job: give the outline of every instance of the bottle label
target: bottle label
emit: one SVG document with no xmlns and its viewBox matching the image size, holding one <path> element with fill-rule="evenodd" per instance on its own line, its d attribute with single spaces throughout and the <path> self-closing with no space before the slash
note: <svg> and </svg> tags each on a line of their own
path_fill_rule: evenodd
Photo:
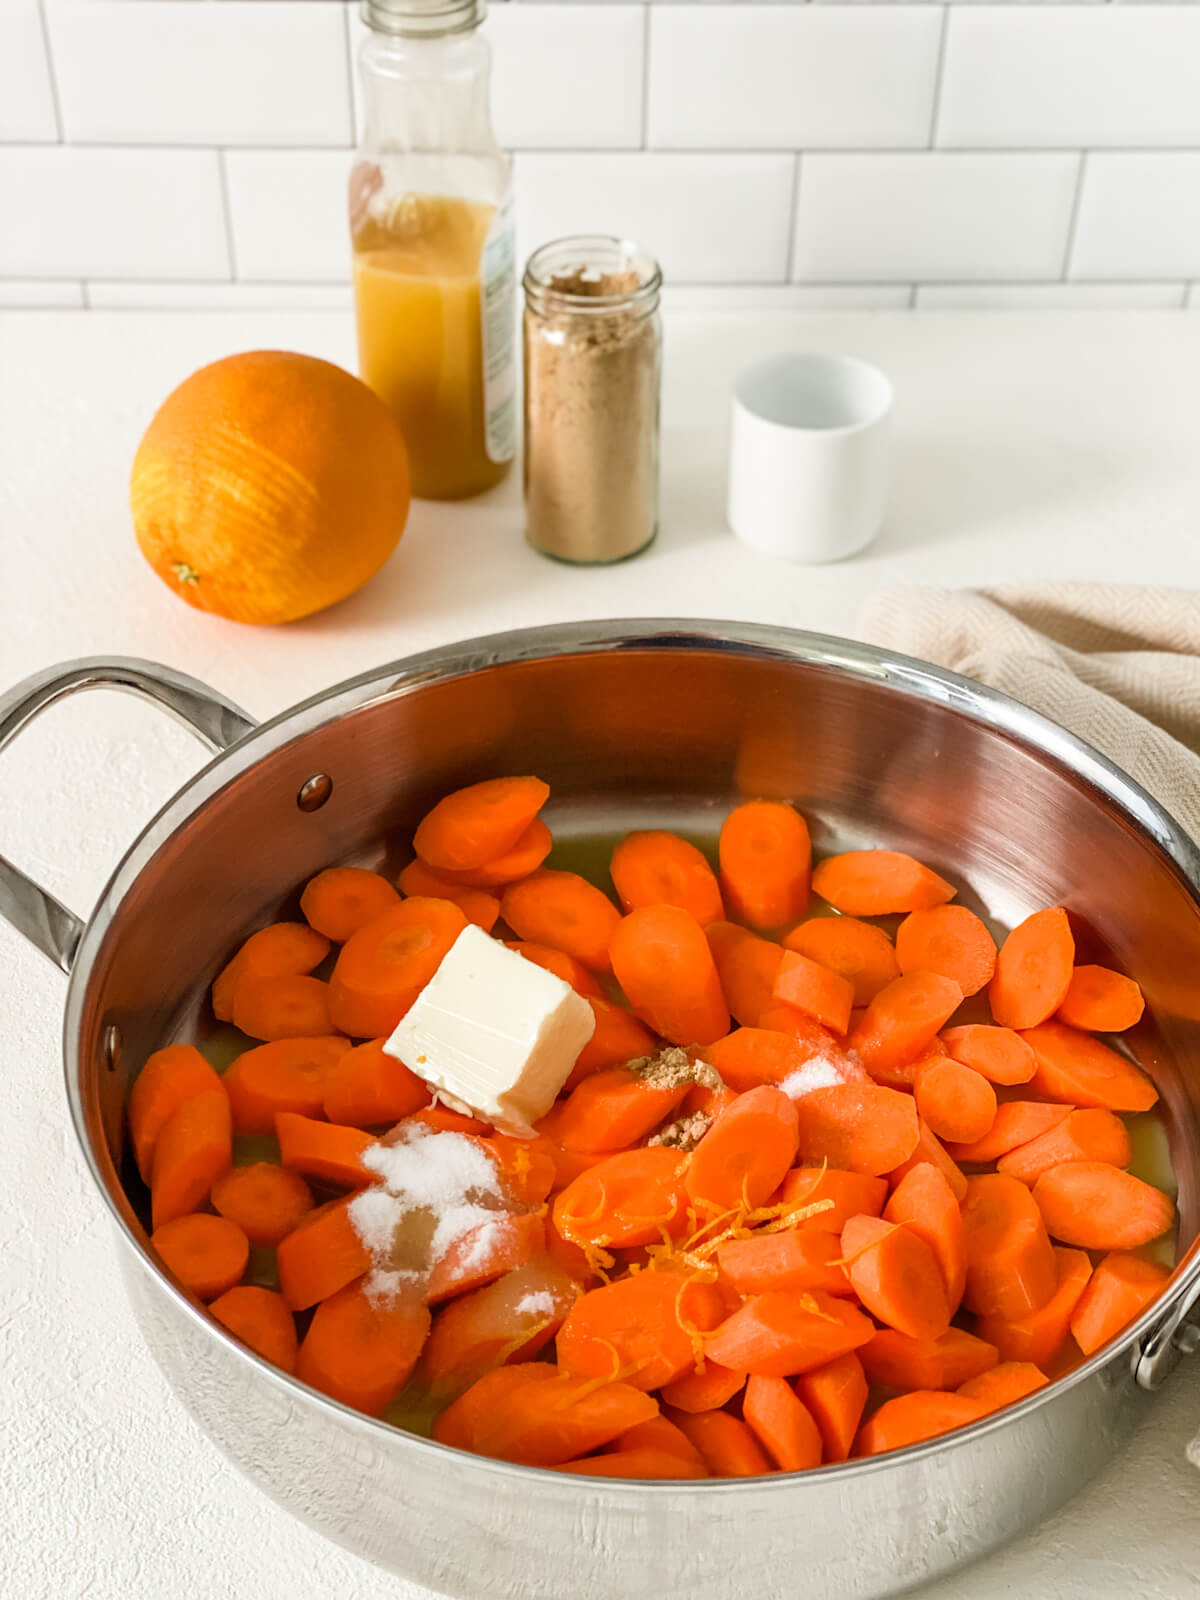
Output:
<svg viewBox="0 0 1200 1600">
<path fill-rule="evenodd" d="M 482 253 L 480 276 L 482 349 L 484 384 L 485 441 L 488 457 L 497 464 L 512 460 L 516 449 L 516 298 L 515 239 L 511 188 L 495 212 Z"/>
</svg>

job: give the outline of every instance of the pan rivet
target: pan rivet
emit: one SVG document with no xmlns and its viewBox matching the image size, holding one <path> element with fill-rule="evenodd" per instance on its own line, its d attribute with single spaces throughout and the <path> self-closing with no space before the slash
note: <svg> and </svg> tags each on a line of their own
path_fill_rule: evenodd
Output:
<svg viewBox="0 0 1200 1600">
<path fill-rule="evenodd" d="M 109 1072 L 116 1072 L 120 1069 L 122 1054 L 122 1038 L 120 1030 L 116 1025 L 109 1025 L 104 1032 L 102 1042 L 102 1050 L 105 1069 Z"/>
<path fill-rule="evenodd" d="M 333 786 L 332 780 L 326 773 L 317 773 L 304 782 L 297 795 L 297 805 L 303 812 L 310 813 L 319 810 L 330 798 Z"/>
</svg>

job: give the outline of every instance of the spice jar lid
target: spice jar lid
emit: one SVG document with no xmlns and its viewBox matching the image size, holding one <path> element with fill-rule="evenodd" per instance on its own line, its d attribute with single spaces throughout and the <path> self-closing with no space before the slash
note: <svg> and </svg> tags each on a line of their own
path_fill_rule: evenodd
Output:
<svg viewBox="0 0 1200 1600">
<path fill-rule="evenodd" d="M 361 0 L 360 13 L 365 24 L 375 31 L 398 36 L 421 37 L 436 37 L 472 29 L 478 26 L 486 16 L 486 0 Z"/>
<path fill-rule="evenodd" d="M 586 316 L 610 314 L 616 311 L 649 314 L 658 307 L 663 275 L 655 259 L 631 241 L 608 235 L 579 235 L 551 241 L 531 254 L 522 280 L 528 306 L 536 310 L 576 313 Z"/>
</svg>

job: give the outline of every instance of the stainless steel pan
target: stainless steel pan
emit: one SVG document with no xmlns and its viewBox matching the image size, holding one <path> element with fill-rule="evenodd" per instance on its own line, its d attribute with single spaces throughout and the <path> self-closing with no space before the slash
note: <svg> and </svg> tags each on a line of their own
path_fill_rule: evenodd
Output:
<svg viewBox="0 0 1200 1600">
<path fill-rule="evenodd" d="M 131 661 L 84 661 L 40 674 L 0 701 L 0 747 L 54 701 L 83 688 L 114 686 L 157 701 L 220 753 L 156 816 L 119 865 L 86 925 L 6 862 L 0 862 L 0 912 L 69 974 L 63 1051 L 71 1114 L 89 1165 L 117 1226 L 127 1289 L 148 1345 L 177 1393 L 218 1446 L 282 1506 L 368 1559 L 453 1596 L 549 1600 L 642 1600 L 646 1596 L 868 1597 L 893 1593 L 975 1558 L 1051 1512 L 1114 1456 L 1179 1358 L 1200 1340 L 1188 1316 L 1200 1293 L 1197 1113 L 1200 1103 L 1200 851 L 1147 794 L 1093 750 L 1006 698 L 932 667 L 845 641 L 746 625 L 668 621 L 585 624 L 497 636 L 422 655 L 350 681 L 258 727 L 219 694 L 166 669 Z M 505 770 L 535 770 L 552 784 L 555 834 L 610 832 L 632 823 L 713 828 L 736 794 L 789 796 L 815 821 L 817 838 L 906 847 L 969 888 L 968 898 L 1009 923 L 1038 905 L 1065 902 L 1102 951 L 1141 981 L 1152 1017 L 1133 1043 L 1162 1090 L 1180 1188 L 1182 1263 L 1158 1304 L 1095 1359 L 1022 1405 L 949 1438 L 875 1460 L 771 1479 L 646 1485 L 561 1477 L 453 1452 L 348 1411 L 265 1365 L 227 1335 L 162 1273 L 119 1180 L 125 1078 L 156 1045 L 192 1034 L 203 1015 L 205 985 L 240 936 L 277 912 L 302 881 L 332 860 L 377 861 L 447 787 Z"/>
</svg>

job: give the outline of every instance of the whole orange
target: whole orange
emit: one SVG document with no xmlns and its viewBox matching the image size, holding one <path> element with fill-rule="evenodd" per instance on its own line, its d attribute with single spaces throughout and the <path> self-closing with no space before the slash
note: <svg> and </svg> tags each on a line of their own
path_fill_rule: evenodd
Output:
<svg viewBox="0 0 1200 1600">
<path fill-rule="evenodd" d="M 173 391 L 152 420 L 136 453 L 131 476 L 131 505 L 139 546 L 158 575 L 188 605 L 245 623 L 270 624 L 296 620 L 342 600 L 366 582 L 390 556 L 403 531 L 411 497 L 406 445 L 391 412 L 361 381 L 335 365 L 301 354 L 260 350 L 232 356 L 198 370 Z"/>
</svg>

